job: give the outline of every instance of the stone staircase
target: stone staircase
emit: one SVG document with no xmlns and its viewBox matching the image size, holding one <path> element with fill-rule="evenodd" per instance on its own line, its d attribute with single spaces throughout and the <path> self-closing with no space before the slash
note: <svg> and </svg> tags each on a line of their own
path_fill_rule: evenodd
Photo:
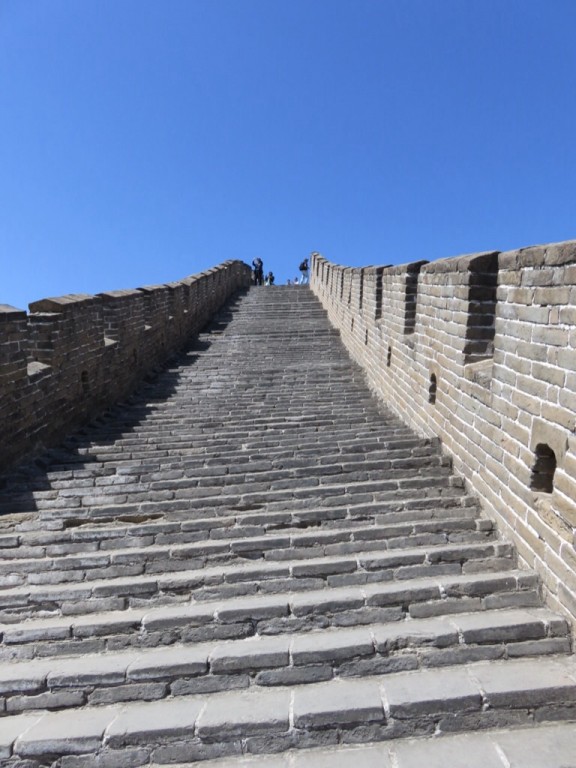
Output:
<svg viewBox="0 0 576 768">
<path fill-rule="evenodd" d="M 361 371 L 348 358 L 321 307 L 307 287 L 253 288 L 224 309 L 187 352 L 132 397 L 43 458 L 4 475 L 0 494 L 0 766 L 135 768 L 142 765 L 191 764 L 277 768 L 348 766 L 404 768 L 453 764 L 488 768 L 576 766 L 576 668 L 567 621 L 542 606 L 536 573 L 516 569 L 514 547 L 501 540 L 434 440 L 418 437 L 370 396 Z"/>
</svg>

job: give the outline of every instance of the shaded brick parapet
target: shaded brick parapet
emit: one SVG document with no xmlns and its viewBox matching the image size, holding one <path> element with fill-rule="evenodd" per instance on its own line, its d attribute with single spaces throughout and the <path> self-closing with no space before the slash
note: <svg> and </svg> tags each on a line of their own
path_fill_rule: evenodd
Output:
<svg viewBox="0 0 576 768">
<path fill-rule="evenodd" d="M 228 261 L 212 269 L 169 284 L 108 292 L 95 295 L 71 295 L 40 300 L 30 304 L 30 313 L 5 305 L 0 305 L 0 427 L 3 438 L 0 447 L 0 464 L 3 468 L 53 442 L 96 415 L 108 406 L 130 393 L 143 377 L 155 370 L 180 349 L 198 332 L 231 295 L 250 284 L 250 268 L 240 261 Z"/>
<path fill-rule="evenodd" d="M 322 302 L 353 358 L 365 369 L 371 388 L 415 429 L 428 436 L 438 436 L 491 517 L 495 517 L 504 534 L 515 541 L 521 562 L 539 571 L 549 603 L 576 618 L 576 372 L 576 241 L 502 252 L 490 252 L 391 267 L 346 268 L 329 262 L 317 253 L 313 259 L 311 287 Z"/>
</svg>

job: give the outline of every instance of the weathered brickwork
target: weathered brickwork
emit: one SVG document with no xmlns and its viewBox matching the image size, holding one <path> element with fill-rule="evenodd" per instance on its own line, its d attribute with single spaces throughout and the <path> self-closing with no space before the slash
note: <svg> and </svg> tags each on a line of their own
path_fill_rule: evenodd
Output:
<svg viewBox="0 0 576 768">
<path fill-rule="evenodd" d="M 480 497 L 489 516 L 495 518 L 505 536 L 515 541 L 521 562 L 540 571 L 549 604 L 576 617 L 576 240 L 500 253 L 481 253 L 427 263 L 352 269 L 333 264 L 316 254 L 313 261 L 311 287 L 322 302 L 353 358 L 364 367 L 371 387 L 413 427 L 423 434 L 438 436 L 475 493 Z"/>
<path fill-rule="evenodd" d="M 195 335 L 234 292 L 250 284 L 250 269 L 240 261 L 228 261 L 210 270 L 170 284 L 90 295 L 72 295 L 33 302 L 29 313 L 6 305 L 0 305 L 0 426 L 2 438 L 0 446 L 0 464 L 3 468 L 24 456 L 59 438 L 129 393 L 144 376 L 156 369 Z"/>
</svg>

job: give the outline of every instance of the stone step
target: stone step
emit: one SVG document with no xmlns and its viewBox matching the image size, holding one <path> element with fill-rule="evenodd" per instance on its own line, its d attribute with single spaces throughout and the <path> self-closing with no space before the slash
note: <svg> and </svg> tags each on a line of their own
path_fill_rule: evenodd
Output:
<svg viewBox="0 0 576 768">
<path fill-rule="evenodd" d="M 378 449 L 365 454 L 349 449 L 338 452 L 313 449 L 308 450 L 304 444 L 291 451 L 268 449 L 264 458 L 250 450 L 239 449 L 231 456 L 220 448 L 213 458 L 199 452 L 197 441 L 193 453 L 185 456 L 185 447 L 178 457 L 170 456 L 134 459 L 124 454 L 109 464 L 94 461 L 52 471 L 35 479 L 34 475 L 13 478 L 10 483 L 10 493 L 34 493 L 35 498 L 55 498 L 63 488 L 70 495 L 77 486 L 81 493 L 87 487 L 128 482 L 131 476 L 140 481 L 156 481 L 163 478 L 186 477 L 193 483 L 197 479 L 202 481 L 209 477 L 266 477 L 266 473 L 276 473 L 277 477 L 319 474 L 323 476 L 339 475 L 348 476 L 354 473 L 379 473 L 380 477 L 402 473 L 408 477 L 420 473 L 431 473 L 440 468 L 446 472 L 451 462 L 426 446 L 416 446 L 411 449 Z"/>
<path fill-rule="evenodd" d="M 36 611 L 52 610 L 68 600 L 112 595 L 149 600 L 193 591 L 196 600 L 283 590 L 305 590 L 382 581 L 399 581 L 428 576 L 505 570 L 514 566 L 514 549 L 506 542 L 483 542 L 414 546 L 381 551 L 367 551 L 363 541 L 361 551 L 342 555 L 317 554 L 308 547 L 301 547 L 295 553 L 300 559 L 291 559 L 290 538 L 271 535 L 267 537 L 197 542 L 193 544 L 102 552 L 53 559 L 20 561 L 18 570 L 8 565 L 9 572 L 0 576 L 4 587 L 0 592 L 0 611 L 24 607 Z M 25 580 L 21 586 L 10 586 L 18 580 Z"/>
<path fill-rule="evenodd" d="M 36 495 L 35 501 L 39 510 L 56 506 L 59 501 L 65 507 L 69 500 L 79 499 L 82 507 L 98 506 L 104 503 L 133 503 L 145 498 L 154 499 L 155 495 L 163 500 L 174 499 L 188 499 L 200 505 L 235 506 L 241 501 L 258 500 L 269 503 L 290 499 L 307 499 L 322 503 L 327 499 L 348 498 L 355 494 L 364 500 L 383 501 L 387 499 L 397 499 L 430 498 L 434 496 L 465 496 L 462 480 L 447 471 L 437 470 L 435 476 L 422 473 L 380 479 L 377 473 L 358 473 L 358 477 L 329 475 L 325 477 L 309 476 L 281 478 L 273 481 L 257 478 L 245 481 L 240 477 L 222 478 L 220 482 L 218 478 L 209 477 L 202 480 L 190 480 L 186 478 L 148 482 L 125 477 L 123 482 L 79 489 L 75 488 Z"/>
<path fill-rule="evenodd" d="M 377 468 L 377 462 L 362 464 L 324 464 L 319 471 L 311 462 L 307 467 L 298 466 L 299 462 L 289 462 L 297 465 L 267 470 L 243 464 L 228 471 L 218 466 L 211 466 L 200 469 L 173 471 L 163 469 L 147 474 L 141 470 L 136 474 L 106 475 L 99 477 L 53 481 L 51 489 L 46 491 L 35 491 L 34 496 L 36 501 L 104 494 L 140 494 L 147 489 L 151 492 L 189 490 L 193 495 L 209 494 L 211 489 L 233 492 L 250 484 L 251 488 L 269 491 L 310 488 L 339 488 L 355 484 L 362 484 L 359 490 L 401 490 L 424 485 L 428 487 L 457 486 L 457 480 L 448 464 L 437 461 L 409 461 L 412 466 L 388 468 Z"/>
<path fill-rule="evenodd" d="M 241 539 L 242 543 L 236 546 L 235 554 L 251 558 L 259 556 L 275 559 L 285 558 L 284 548 L 295 548 L 294 558 L 340 554 L 378 549 L 396 549 L 430 544 L 467 543 L 485 541 L 496 536 L 491 522 L 462 514 L 452 517 L 448 515 L 429 520 L 400 522 L 380 521 L 374 517 L 347 518 L 319 521 L 317 515 L 274 514 L 252 514 L 179 521 L 144 519 L 140 525 L 122 525 L 120 520 L 115 527 L 110 520 L 106 525 L 94 526 L 94 520 L 68 520 L 69 525 L 62 530 L 13 533 L 0 536 L 0 585 L 7 586 L 6 577 L 17 572 L 24 578 L 33 573 L 53 570 L 100 567 L 112 564 L 110 550 L 114 550 L 114 558 L 122 557 L 136 549 L 144 561 L 149 553 L 152 560 L 178 558 L 182 563 L 186 557 L 195 557 L 194 550 L 186 546 L 191 544 L 200 549 L 203 542 L 216 541 L 222 543 L 228 540 L 231 554 L 234 541 Z M 83 565 L 80 559 L 97 553 L 107 553 L 108 561 Z M 224 550 L 218 548 L 212 553 L 220 557 Z"/>
<path fill-rule="evenodd" d="M 236 513 L 291 514 L 296 516 L 305 515 L 328 521 L 339 519 L 378 515 L 384 520 L 405 521 L 411 519 L 422 519 L 422 515 L 432 518 L 462 510 L 466 515 L 472 510 L 476 516 L 480 516 L 477 499 L 468 494 L 446 496 L 445 492 L 436 496 L 396 498 L 375 501 L 364 494 L 359 498 L 349 494 L 343 497 L 318 500 L 307 498 L 277 498 L 272 502 L 257 498 L 228 498 L 226 503 L 218 504 L 216 500 L 204 499 L 200 501 L 159 497 L 152 499 L 149 493 L 144 500 L 132 497 L 130 501 L 111 497 L 99 497 L 97 505 L 81 506 L 82 500 L 77 497 L 40 502 L 42 509 L 37 510 L 38 514 L 30 515 L 30 497 L 25 498 L 25 512 L 12 516 L 1 529 L 11 534 L 17 531 L 48 531 L 59 530 L 68 525 L 75 527 L 90 523 L 100 523 L 108 519 L 140 519 L 144 520 L 164 518 L 168 520 L 181 519 L 194 520 L 209 517 L 226 517 Z"/>
<path fill-rule="evenodd" d="M 194 600 L 197 592 L 171 595 L 174 604 L 150 605 L 145 594 L 130 599 L 126 596 L 130 583 L 126 583 L 124 593 L 120 585 L 103 585 L 91 595 L 74 585 L 60 591 L 58 610 L 62 615 L 49 616 L 49 610 L 56 614 L 56 604 L 49 604 L 40 618 L 25 618 L 36 613 L 26 605 L 14 606 L 12 616 L 5 610 L 0 627 L 0 656 L 3 660 L 98 652 L 132 646 L 150 646 L 178 643 L 190 643 L 307 631 L 329 627 L 349 627 L 374 623 L 443 616 L 466 612 L 541 607 L 536 573 L 517 571 L 431 577 L 398 582 L 378 582 L 361 585 L 295 592 L 259 593 L 241 596 L 236 595 L 201 601 Z"/>
<path fill-rule="evenodd" d="M 275 755 L 239 755 L 203 761 L 203 768 L 359 768 L 445 768 L 451 766 L 470 768 L 574 768 L 576 749 L 576 725 L 572 722 L 555 723 L 502 728 L 463 734 L 440 733 L 434 736 L 414 739 L 402 738 L 382 743 L 342 745 L 286 751 Z M 171 764 L 173 768 L 190 768 L 198 763 L 180 762 Z M 160 763 L 152 762 L 149 768 L 160 768 Z"/>
<path fill-rule="evenodd" d="M 385 475 L 391 473 L 406 472 L 409 477 L 411 473 L 431 468 L 451 467 L 450 458 L 440 455 L 433 447 L 417 445 L 410 451 L 405 444 L 400 449 L 382 448 L 363 453 L 344 447 L 337 451 L 331 443 L 331 450 L 318 447 L 318 440 L 305 442 L 300 440 L 296 449 L 290 451 L 270 450 L 264 457 L 252 455 L 242 448 L 229 453 L 219 449 L 215 460 L 206 455 L 197 455 L 169 457 L 162 461 L 143 461 L 140 465 L 120 454 L 116 463 L 117 472 L 127 467 L 135 472 L 148 473 L 152 471 L 179 472 L 191 479 L 211 469 L 214 474 L 237 475 L 253 473 L 259 476 L 271 472 L 298 472 L 302 467 L 298 460 L 304 453 L 308 461 L 307 468 L 309 473 L 315 470 L 326 474 L 347 473 L 360 471 L 377 471 Z M 112 467 L 106 467 L 103 462 L 91 462 L 81 469 L 57 470 L 49 473 L 52 488 L 58 489 L 60 483 L 93 477 L 101 479 L 101 483 L 114 474 Z M 180 448 L 189 444 L 190 438 L 184 437 Z M 197 437 L 194 441 L 196 450 L 199 444 Z M 315 457 L 316 461 L 309 461 Z"/>
<path fill-rule="evenodd" d="M 55 464 L 48 474 L 33 467 L 28 471 L 16 473 L 5 481 L 5 485 L 11 492 L 41 490 L 46 487 L 47 480 L 66 481 L 75 478 L 106 477 L 112 473 L 112 466 L 120 475 L 126 467 L 129 473 L 138 474 L 169 469 L 186 469 L 191 470 L 212 467 L 222 467 L 223 474 L 237 465 L 250 472 L 250 464 L 268 462 L 269 469 L 297 469 L 305 463 L 320 467 L 332 465 L 343 467 L 342 471 L 360 469 L 366 464 L 375 470 L 413 469 L 427 460 L 431 463 L 439 462 L 441 466 L 449 466 L 449 460 L 438 456 L 437 449 L 423 441 L 405 439 L 392 445 L 385 441 L 379 442 L 375 440 L 365 446 L 365 451 L 359 450 L 360 445 L 346 444 L 337 445 L 329 434 L 324 437 L 318 436 L 307 442 L 300 439 L 287 449 L 268 436 L 265 445 L 254 446 L 249 440 L 236 448 L 231 448 L 226 440 L 218 440 L 212 449 L 208 450 L 199 443 L 197 438 L 193 440 L 193 448 L 180 444 L 176 452 L 161 451 L 154 445 L 146 451 L 122 450 L 109 457 L 99 457 L 92 454 L 88 462 L 82 457 L 69 453 L 70 465 Z"/>
<path fill-rule="evenodd" d="M 306 455 L 322 457 L 329 455 L 345 455 L 347 448 L 351 454 L 361 452 L 352 450 L 352 434 L 356 433 L 355 440 L 359 441 L 358 425 L 335 430 L 330 423 L 311 425 L 307 430 L 296 422 L 287 422 L 274 429 L 263 428 L 240 431 L 228 435 L 222 430 L 215 435 L 213 429 L 192 431 L 187 434 L 183 429 L 178 433 L 169 435 L 167 439 L 152 435 L 120 445 L 78 447 L 74 455 L 67 456 L 65 461 L 71 465 L 84 463 L 87 456 L 91 464 L 98 461 L 104 464 L 128 460 L 155 458 L 154 452 L 161 451 L 163 455 L 175 462 L 184 458 L 200 455 L 206 459 L 219 459 L 223 465 L 232 464 L 237 458 L 241 464 L 249 459 L 251 451 L 257 453 L 260 460 L 267 456 L 284 455 L 287 451 L 296 457 L 306 450 Z M 373 429 L 368 432 L 376 450 L 384 448 L 388 451 L 399 451 L 422 446 L 422 441 L 417 441 L 408 434 L 382 435 L 379 440 Z"/>
<path fill-rule="evenodd" d="M 513 552 L 511 546 L 501 542 L 486 542 L 487 534 L 459 535 L 453 544 L 445 533 L 423 534 L 390 540 L 375 528 L 321 533 L 250 536 L 239 536 L 235 538 L 194 541 L 188 544 L 152 545 L 146 537 L 131 542 L 130 548 L 117 548 L 118 540 L 100 540 L 100 550 L 29 559 L 12 559 L 0 564 L 0 587 L 7 589 L 17 585 L 42 585 L 110 578 L 123 575 L 158 574 L 204 569 L 206 583 L 215 583 L 211 564 L 226 565 L 219 570 L 225 580 L 234 581 L 235 566 L 259 561 L 283 563 L 289 577 L 298 570 L 306 570 L 305 561 L 311 571 L 318 572 L 320 557 L 329 581 L 338 574 L 349 573 L 350 582 L 361 583 L 371 578 L 361 574 L 378 572 L 378 579 L 387 578 L 382 572 L 393 568 L 394 578 L 408 578 L 418 565 L 424 569 L 443 563 L 460 564 L 450 569 L 455 572 L 469 572 L 502 569 L 512 562 Z M 259 578 L 278 578 L 272 569 L 269 576 L 263 572 Z M 427 552 L 419 551 L 424 546 Z M 300 568 L 294 561 L 302 563 Z"/>
<path fill-rule="evenodd" d="M 97 515 L 77 517 L 47 511 L 32 522 L 27 516 L 18 525 L 14 520 L 9 533 L 0 534 L 0 552 L 5 558 L 57 556 L 68 553 L 60 548 L 70 544 L 72 551 L 94 551 L 100 548 L 100 541 L 117 540 L 115 547 L 140 546 L 143 537 L 151 537 L 151 544 L 182 543 L 210 538 L 237 537 L 238 531 L 242 534 L 256 530 L 260 532 L 306 532 L 310 533 L 355 528 L 379 529 L 383 535 L 392 539 L 405 536 L 444 532 L 454 542 L 459 533 L 477 532 L 486 536 L 495 530 L 492 521 L 480 517 L 476 507 L 452 507 L 383 512 L 380 505 L 372 504 L 354 507 L 339 507 L 277 512 L 225 510 L 209 517 L 193 516 L 184 511 L 170 515 L 160 514 L 139 515 L 138 505 L 125 505 L 121 514 L 117 507 L 99 507 Z"/>
<path fill-rule="evenodd" d="M 307 487 L 305 481 L 290 488 L 277 488 L 270 491 L 268 484 L 251 484 L 226 487 L 223 494 L 213 488 L 147 489 L 143 487 L 126 492 L 122 486 L 109 492 L 105 489 L 91 492 L 83 496 L 64 497 L 55 492 L 55 498 L 34 499 L 38 511 L 57 510 L 65 514 L 67 510 L 76 509 L 89 510 L 88 515 L 97 514 L 97 507 L 118 506 L 118 513 L 122 514 L 121 506 L 138 504 L 141 513 L 160 513 L 169 509 L 179 509 L 200 510 L 204 516 L 208 509 L 220 508 L 225 512 L 229 510 L 253 509 L 265 506 L 271 511 L 316 507 L 349 506 L 379 503 L 385 512 L 387 508 L 419 508 L 423 506 L 469 506 L 477 503 L 475 499 L 465 492 L 461 478 L 441 478 L 437 482 L 425 477 L 418 477 L 404 481 L 367 481 L 363 483 L 329 483 Z"/>
<path fill-rule="evenodd" d="M 573 659 L 554 658 L 493 661 L 448 668 L 411 671 L 369 678 L 341 679 L 271 690 L 255 686 L 247 690 L 169 698 L 165 700 L 76 709 L 72 718 L 69 711 L 28 713 L 3 718 L 0 734 L 0 755 L 20 760 L 31 759 L 48 765 L 54 756 L 87 755 L 90 765 L 101 763 L 143 765 L 153 762 L 163 764 L 253 753 L 280 752 L 291 748 L 378 741 L 451 732 L 547 722 L 559 719 L 576 719 L 576 665 Z"/>
<path fill-rule="evenodd" d="M 115 651 L 10 663 L 0 670 L 0 694 L 5 706 L 0 716 L 38 709 L 61 709 L 88 705 L 95 706 L 127 701 L 150 700 L 259 686 L 267 687 L 306 684 L 338 678 L 352 678 L 395 673 L 403 671 L 469 663 L 482 660 L 556 654 L 570 651 L 568 624 L 546 609 L 528 610 L 491 611 L 440 618 L 403 621 L 345 629 L 332 629 L 292 635 L 257 636 L 244 640 Z"/>
</svg>

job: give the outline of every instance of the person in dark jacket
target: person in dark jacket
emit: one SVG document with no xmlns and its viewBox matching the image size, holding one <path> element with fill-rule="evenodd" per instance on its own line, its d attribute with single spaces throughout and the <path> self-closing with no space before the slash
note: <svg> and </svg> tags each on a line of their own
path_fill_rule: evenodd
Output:
<svg viewBox="0 0 576 768">
<path fill-rule="evenodd" d="M 263 262 L 260 257 L 256 257 L 252 262 L 253 270 L 253 277 L 255 285 L 263 285 L 264 280 L 263 275 Z"/>
</svg>

